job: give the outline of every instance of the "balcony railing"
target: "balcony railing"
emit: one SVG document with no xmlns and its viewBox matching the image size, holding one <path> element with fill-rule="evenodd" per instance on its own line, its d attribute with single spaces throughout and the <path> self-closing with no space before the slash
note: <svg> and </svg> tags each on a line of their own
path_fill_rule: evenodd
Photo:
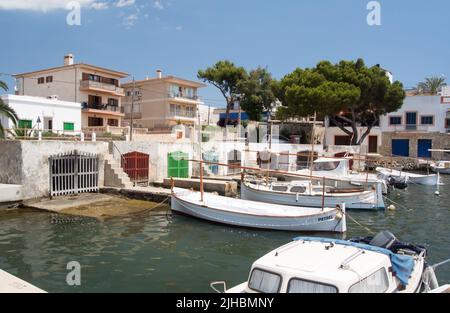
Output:
<svg viewBox="0 0 450 313">
<path fill-rule="evenodd" d="M 188 95 L 181 93 L 169 93 L 168 97 L 171 98 L 178 98 L 190 100 L 197 101 L 201 100 L 200 99 L 200 97 L 196 95 Z"/>
<path fill-rule="evenodd" d="M 82 102 L 82 108 L 83 110 L 92 109 L 106 111 L 121 113 L 124 113 L 124 108 L 122 107 L 116 106 L 112 106 L 108 104 L 102 104 L 88 103 L 84 102 L 83 104 Z"/>
<path fill-rule="evenodd" d="M 115 94 L 124 95 L 124 89 L 120 87 L 118 87 L 112 84 L 108 84 L 100 82 L 85 80 L 86 81 L 81 81 L 81 85 L 80 83 L 81 88 L 88 89 L 104 90 L 106 92 L 110 92 Z"/>
<path fill-rule="evenodd" d="M 169 115 L 170 117 L 174 117 L 174 118 L 178 117 L 187 118 L 195 118 L 196 116 L 195 112 L 191 111 L 182 110 L 178 110 L 176 111 L 171 111 Z"/>
<path fill-rule="evenodd" d="M 430 130 L 433 126 L 431 125 L 391 125 L 390 128 L 397 132 L 405 131 L 406 132 L 426 132 Z"/>
</svg>

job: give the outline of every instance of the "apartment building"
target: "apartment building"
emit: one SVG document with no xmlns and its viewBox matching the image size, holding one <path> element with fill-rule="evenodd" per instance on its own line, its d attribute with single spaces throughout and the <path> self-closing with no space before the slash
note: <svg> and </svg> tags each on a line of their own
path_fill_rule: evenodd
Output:
<svg viewBox="0 0 450 313">
<path fill-rule="evenodd" d="M 70 54 L 64 57 L 64 62 L 63 66 L 39 70 L 15 75 L 16 81 L 16 95 L 40 97 L 80 103 L 82 108 L 82 116 L 81 118 L 83 130 L 87 132 L 91 130 L 100 131 L 105 130 L 110 127 L 115 127 L 120 128 L 123 119 L 125 115 L 121 107 L 121 99 L 125 95 L 124 90 L 120 85 L 120 80 L 130 75 L 126 73 L 82 63 L 74 63 L 74 56 Z M 43 127 L 49 130 L 53 120 L 47 118 L 47 124 Z"/>
<path fill-rule="evenodd" d="M 198 90 L 206 86 L 204 84 L 172 76 L 163 77 L 162 71 L 158 70 L 156 78 L 146 78 L 148 79 L 122 84 L 125 91 L 125 96 L 123 102 L 126 125 L 131 125 L 131 120 L 133 120 L 133 127 L 144 128 L 157 131 L 164 130 L 168 130 L 177 125 L 193 126 L 197 123 L 198 117 L 198 106 L 204 104 L 200 99 L 198 95 Z M 134 96 L 134 104 L 132 102 Z"/>
<path fill-rule="evenodd" d="M 411 94 L 407 96 L 401 109 L 394 113 L 387 114 L 381 118 L 381 126 L 383 138 L 383 145 L 384 153 L 388 155 L 424 158 L 432 158 L 433 154 L 428 150 L 433 149 L 450 149 L 450 89 L 444 89 L 442 95 L 417 95 Z"/>
</svg>

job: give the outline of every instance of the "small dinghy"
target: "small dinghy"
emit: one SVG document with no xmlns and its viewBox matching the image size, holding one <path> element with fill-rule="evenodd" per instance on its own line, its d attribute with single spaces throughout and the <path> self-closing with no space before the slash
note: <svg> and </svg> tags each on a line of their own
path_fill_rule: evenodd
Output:
<svg viewBox="0 0 450 313">
<path fill-rule="evenodd" d="M 325 186 L 313 185 L 311 181 L 300 181 L 269 183 L 262 183 L 252 182 L 244 179 L 241 184 L 241 198 L 246 200 L 285 205 L 295 206 L 318 207 L 326 206 L 331 207 L 335 207 L 341 203 L 345 203 L 347 209 L 357 209 L 372 210 L 385 209 L 385 205 L 382 197 L 377 190 L 368 191 L 364 191 L 357 188 L 351 189 L 342 189 Z"/>
<path fill-rule="evenodd" d="M 217 286 L 222 285 L 225 292 L 230 293 L 395 293 L 399 292 L 404 293 L 428 292 L 439 287 L 434 272 L 434 268 L 426 265 L 425 259 L 427 253 L 426 249 L 420 246 L 399 242 L 391 232 L 383 232 L 374 237 L 358 238 L 348 240 L 301 237 L 296 239 L 292 242 L 269 253 L 255 262 L 252 267 L 248 281 L 227 291 L 225 282 L 215 282 L 210 285 L 214 290 L 219 292 Z"/>
<path fill-rule="evenodd" d="M 442 174 L 446 174 L 450 175 L 450 161 L 440 161 L 436 163 L 431 165 L 431 168 L 433 172 Z"/>
<path fill-rule="evenodd" d="M 212 194 L 197 192 L 189 190 L 177 188 L 173 188 L 171 199 L 171 206 L 173 211 L 198 218 L 213 222 L 235 226 L 252 228 L 276 230 L 295 231 L 333 232 L 340 233 L 346 233 L 345 203 L 333 208 L 323 208 L 295 207 L 256 202 L 224 197 Z"/>
<path fill-rule="evenodd" d="M 408 183 L 409 182 L 413 184 L 422 185 L 437 186 L 439 182 L 438 175 L 434 174 L 428 175 L 424 175 L 394 170 L 386 168 L 379 167 L 375 169 L 380 175 L 383 178 L 387 180 L 393 178 L 397 181 L 404 180 Z"/>
</svg>

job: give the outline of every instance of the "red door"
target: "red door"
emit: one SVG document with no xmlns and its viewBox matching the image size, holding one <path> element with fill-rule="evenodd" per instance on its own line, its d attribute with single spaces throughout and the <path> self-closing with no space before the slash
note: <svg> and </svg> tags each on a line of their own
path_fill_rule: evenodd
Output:
<svg viewBox="0 0 450 313">
<path fill-rule="evenodd" d="M 131 181 L 135 183 L 144 182 L 148 182 L 149 176 L 149 155 L 144 153 L 136 152 L 131 152 L 122 156 L 122 168 L 129 177 Z"/>
</svg>

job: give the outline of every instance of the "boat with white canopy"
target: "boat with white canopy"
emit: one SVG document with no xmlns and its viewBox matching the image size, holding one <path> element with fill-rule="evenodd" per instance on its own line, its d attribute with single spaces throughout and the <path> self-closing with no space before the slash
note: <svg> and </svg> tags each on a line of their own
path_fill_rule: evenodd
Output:
<svg viewBox="0 0 450 313">
<path fill-rule="evenodd" d="M 431 170 L 434 172 L 442 174 L 450 175 L 450 161 L 439 161 L 431 165 Z"/>
<path fill-rule="evenodd" d="M 334 207 L 341 203 L 345 203 L 347 209 L 357 209 L 372 210 L 385 209 L 384 201 L 380 191 L 375 189 L 365 191 L 357 188 L 351 189 L 343 189 L 326 186 L 326 184 L 318 185 L 313 185 L 311 181 L 273 182 L 266 183 L 259 181 L 251 181 L 244 178 L 241 183 L 241 198 L 246 200 L 293 206 L 321 207 L 323 206 Z"/>
<path fill-rule="evenodd" d="M 381 194 L 388 194 L 388 187 L 385 181 L 379 178 L 376 174 L 368 173 L 363 173 L 352 170 L 350 164 L 350 158 L 319 158 L 313 162 L 311 169 L 304 169 L 296 171 L 296 174 L 305 175 L 311 175 L 319 177 L 324 177 L 335 184 L 335 187 L 361 186 L 365 185 L 372 186 L 377 186 L 377 189 L 380 190 Z"/>
<path fill-rule="evenodd" d="M 442 149 L 431 149 L 428 151 L 436 153 L 441 153 L 442 157 L 441 161 L 436 162 L 432 164 L 431 165 L 431 170 L 436 173 L 450 175 L 450 160 L 449 162 L 448 157 L 450 154 L 450 150 Z M 444 159 L 447 154 L 447 160 L 442 160 Z"/>
<path fill-rule="evenodd" d="M 439 288 L 433 267 L 426 264 L 427 251 L 425 247 L 399 242 L 391 232 L 383 232 L 374 237 L 358 238 L 348 240 L 302 237 L 297 238 L 292 242 L 274 250 L 256 261 L 252 266 L 248 281 L 228 290 L 225 282 L 214 282 L 210 285 L 215 291 L 220 292 L 217 286 L 222 285 L 224 292 L 229 293 L 395 293 L 407 293 L 428 292 Z"/>
<path fill-rule="evenodd" d="M 383 179 L 389 180 L 391 177 L 397 181 L 403 179 L 410 183 L 420 185 L 437 186 L 439 183 L 439 178 L 437 174 L 424 175 L 420 174 L 413 173 L 392 169 L 380 167 L 377 167 L 376 170 L 380 175 Z"/>
<path fill-rule="evenodd" d="M 342 233 L 346 232 L 345 203 L 334 207 L 315 208 L 305 207 L 297 207 L 256 202 L 219 196 L 214 194 L 198 192 L 179 188 L 172 188 L 171 207 L 173 211 L 208 221 L 235 226 L 252 228 L 276 230 L 295 231 L 331 232 Z"/>
</svg>

